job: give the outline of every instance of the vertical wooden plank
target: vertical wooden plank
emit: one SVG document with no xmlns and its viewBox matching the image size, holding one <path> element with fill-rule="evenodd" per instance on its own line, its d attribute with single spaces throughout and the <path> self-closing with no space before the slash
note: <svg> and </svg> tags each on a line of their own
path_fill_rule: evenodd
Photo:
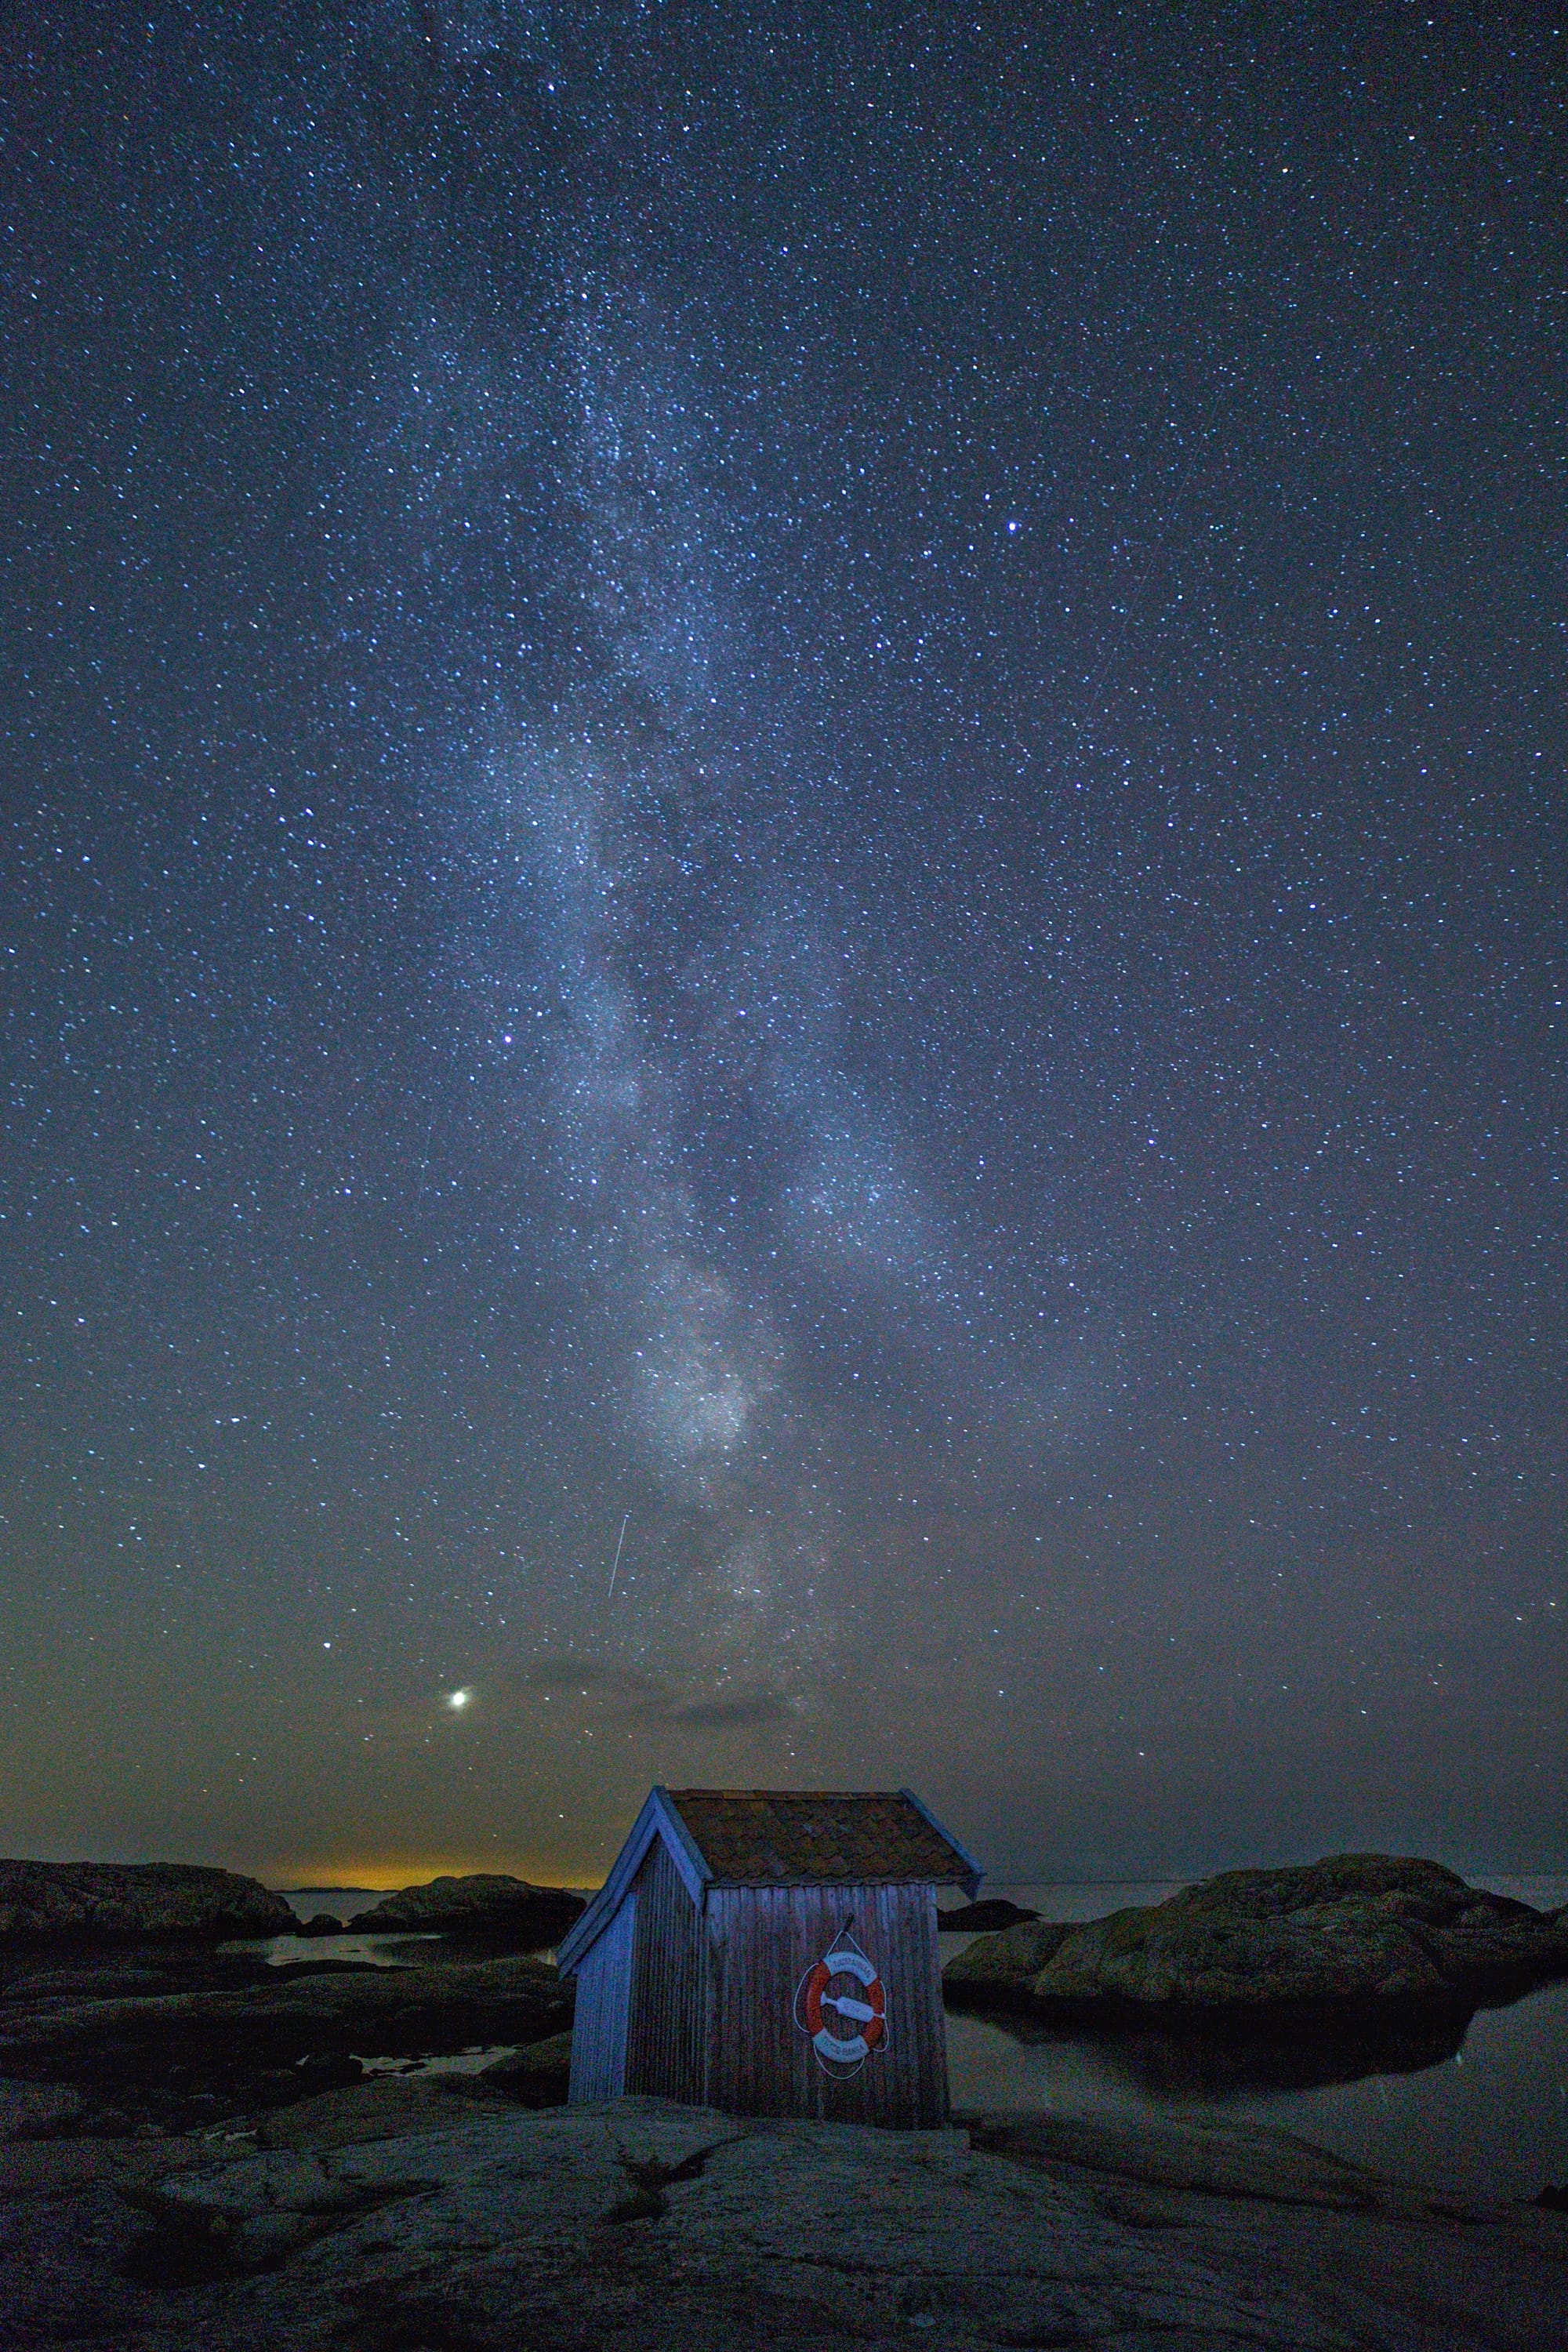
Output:
<svg viewBox="0 0 1568 2352">
<path fill-rule="evenodd" d="M 702 1974 L 706 1957 L 700 1915 L 663 1843 L 656 1839 L 641 1866 L 635 1883 L 637 1906 L 626 2042 L 626 2091 L 694 2103 L 701 2097 Z"/>
<path fill-rule="evenodd" d="M 704 1935 L 702 2065 L 702 2105 L 721 2108 L 724 2083 L 723 2051 L 726 2028 L 727 1966 L 725 1895 L 722 1890 L 708 1889 L 702 1921 Z"/>
<path fill-rule="evenodd" d="M 585 1957 L 577 1971 L 568 2096 L 573 2103 L 613 2097 L 620 2094 L 624 2081 L 637 1900 L 634 1889 Z"/>
<path fill-rule="evenodd" d="M 710 1889 L 689 1979 L 695 1992 L 690 2024 L 698 2047 L 682 2095 L 736 2114 L 795 2115 L 902 2128 L 940 2126 L 949 2116 L 945 2037 L 937 1952 L 934 1890 L 925 1885 L 799 1885 Z M 826 2074 L 794 2017 L 795 1994 L 806 1970 L 826 1954 L 848 1915 L 855 1916 L 854 1936 L 879 1970 L 887 2001 L 888 2043 L 847 2080 Z"/>
</svg>

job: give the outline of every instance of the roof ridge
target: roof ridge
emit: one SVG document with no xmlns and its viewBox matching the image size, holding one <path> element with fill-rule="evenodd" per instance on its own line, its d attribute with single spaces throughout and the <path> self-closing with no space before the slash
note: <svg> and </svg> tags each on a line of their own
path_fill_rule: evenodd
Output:
<svg viewBox="0 0 1568 2352">
<path fill-rule="evenodd" d="M 885 1799 L 905 1795 L 905 1790 L 896 1788 L 844 1790 L 833 1789 L 794 1789 L 677 1788 L 669 1787 L 670 1797 L 697 1796 L 729 1799 L 757 1798 L 775 1801 L 791 1799 L 819 1801 L 826 1799 Z"/>
</svg>

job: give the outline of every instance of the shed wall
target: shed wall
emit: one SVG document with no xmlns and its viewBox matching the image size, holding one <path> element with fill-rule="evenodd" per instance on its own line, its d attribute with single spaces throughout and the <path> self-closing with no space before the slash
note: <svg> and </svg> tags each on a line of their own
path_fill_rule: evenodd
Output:
<svg viewBox="0 0 1568 2352">
<path fill-rule="evenodd" d="M 704 2019 L 708 1950 L 701 1917 L 661 1838 L 650 1846 L 635 1881 L 637 1920 L 631 1975 L 631 1995 L 624 2088 L 627 2094 L 654 2094 L 693 2105 L 702 2104 L 704 2089 Z"/>
<path fill-rule="evenodd" d="M 786 2115 L 907 2128 L 943 2126 L 950 2118 L 946 2048 L 937 1941 L 935 1888 L 928 1884 L 889 1885 L 710 1889 L 705 1920 L 709 1962 L 704 2104 L 738 2114 Z M 886 1995 L 887 2042 L 851 2077 L 840 2080 L 823 2072 L 809 2039 L 794 2021 L 795 1997 L 804 1975 L 823 1957 L 850 1914 L 855 1939 L 876 1966 Z"/>
<path fill-rule="evenodd" d="M 573 2103 L 619 2096 L 625 2085 L 628 2015 L 638 1903 L 635 1886 L 577 1968 L 568 2096 Z"/>
</svg>

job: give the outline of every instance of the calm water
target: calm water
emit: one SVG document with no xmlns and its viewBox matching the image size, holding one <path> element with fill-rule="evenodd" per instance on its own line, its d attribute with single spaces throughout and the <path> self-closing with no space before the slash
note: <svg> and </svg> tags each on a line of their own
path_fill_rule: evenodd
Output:
<svg viewBox="0 0 1568 2352">
<path fill-rule="evenodd" d="M 1531 2196 L 1549 2181 L 1568 2182 L 1568 1983 L 1559 1983 L 1500 2009 L 1478 2011 L 1455 2048 L 1455 2035 L 1390 2049 L 1317 2042 L 1285 2049 L 1265 2043 L 1251 2052 L 1233 2040 L 1147 2034 L 1042 2034 L 957 2012 L 948 2017 L 950 2074 L 955 2107 L 994 2109 L 1056 2108 L 1072 2113 L 1216 2113 L 1287 2129 L 1362 2164 L 1460 2195 Z M 1088 1919 L 1130 1905 L 1160 1901 L 1176 1889 L 1169 1884 L 986 1887 L 1053 1918 Z M 1479 1883 L 1545 1910 L 1568 1901 L 1568 1878 L 1490 1878 Z M 972 1939 L 942 1937 L 943 1960 Z M 1359 2079 L 1311 2080 L 1326 2073 Z"/>
<path fill-rule="evenodd" d="M 440 1956 L 431 1948 L 446 1942 L 438 1931 L 398 1930 L 372 1934 L 352 1932 L 307 1937 L 286 1935 L 233 1941 L 226 1948 L 258 1955 L 277 1967 L 301 1960 L 342 1959 L 389 1969 L 422 1965 Z M 348 1921 L 383 1900 L 386 1890 L 327 1886 L 304 1889 L 279 1889 L 302 1921 L 326 1914 Z M 509 1951 L 516 1948 L 503 1940 L 496 1948 Z M 469 1945 L 468 1958 L 477 1955 L 478 1945 Z"/>
<path fill-rule="evenodd" d="M 305 1937 L 285 1935 L 235 1942 L 229 1948 L 256 1953 L 276 1967 L 302 1960 L 343 1959 L 389 1968 L 415 1965 L 433 1956 L 426 1948 L 442 1940 L 435 1932 L 415 1934 L 401 1930 L 374 1935 L 353 1934 Z M 325 1914 L 346 1920 L 384 1900 L 385 1890 L 328 1886 L 300 1889 L 279 1889 L 302 1921 Z"/>
<path fill-rule="evenodd" d="M 1268 2042 L 1250 2049 L 1232 2036 L 1053 2033 L 952 2011 L 947 2021 L 953 2105 L 962 2110 L 1055 2108 L 1072 2113 L 1215 2113 L 1285 2128 L 1370 2168 L 1465 2196 L 1531 2196 L 1549 2181 L 1568 2183 L 1568 1983 L 1560 1983 L 1503 2008 L 1479 2011 L 1463 2032 L 1392 2046 L 1335 2043 L 1324 2034 L 1292 2046 Z M 1086 1920 L 1130 1905 L 1159 1903 L 1176 1890 L 1177 1882 L 987 1886 L 1050 1917 Z M 251 1947 L 277 1963 L 342 1957 L 389 1968 L 416 1964 L 440 1937 L 398 1934 L 309 1938 L 279 1936 Z M 381 1899 L 373 1889 L 285 1890 L 302 1918 L 325 1911 L 344 1918 Z M 1494 1878 L 1478 1882 L 1544 1910 L 1568 1902 L 1568 1877 Z M 480 2064 L 500 2053 L 486 2051 L 437 2061 L 444 2070 Z M 944 1961 L 972 1938 L 953 1935 L 940 1938 Z M 406 2070 L 409 2060 L 388 2060 L 386 2071 Z"/>
<path fill-rule="evenodd" d="M 308 1888 L 283 1888 L 279 1890 L 300 1919 L 310 1919 L 325 1913 L 347 1921 L 358 1913 L 370 1908 L 385 1899 L 387 1889 L 377 1890 L 353 1886 L 318 1886 Z"/>
</svg>

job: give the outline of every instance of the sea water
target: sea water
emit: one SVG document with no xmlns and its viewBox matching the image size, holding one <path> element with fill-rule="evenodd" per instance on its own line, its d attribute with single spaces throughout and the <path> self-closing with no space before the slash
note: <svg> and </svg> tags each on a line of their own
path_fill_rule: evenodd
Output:
<svg viewBox="0 0 1568 2352">
<path fill-rule="evenodd" d="M 1202 2035 L 1042 2031 L 1028 2021 L 950 2011 L 947 2021 L 951 2093 L 959 2111 L 1045 2109 L 1106 2116 L 1212 2114 L 1285 2129 L 1368 2168 L 1463 2198 L 1528 2198 L 1549 2183 L 1568 2184 L 1568 1982 L 1475 2013 L 1463 2033 L 1440 2034 L 1425 2063 L 1419 2039 L 1385 2053 L 1324 2040 L 1318 2054 L 1304 2038 L 1285 2053 L 1215 2032 Z M 1131 1905 L 1159 1902 L 1177 1890 L 1173 1884 L 986 1886 L 1049 1918 L 1087 1920 Z M 1476 1882 L 1547 1911 L 1568 1902 L 1568 1877 L 1497 1878 Z M 955 1935 L 940 1937 L 943 1963 L 973 1938 Z M 1354 2079 L 1310 2081 L 1312 2072 L 1353 2074 Z"/>
</svg>

